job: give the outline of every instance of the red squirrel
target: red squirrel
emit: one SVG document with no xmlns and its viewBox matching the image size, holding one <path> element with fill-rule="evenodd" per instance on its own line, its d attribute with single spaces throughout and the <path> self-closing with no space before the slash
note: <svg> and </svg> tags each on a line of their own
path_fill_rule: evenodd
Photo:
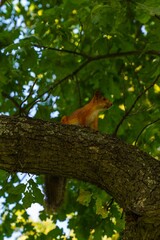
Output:
<svg viewBox="0 0 160 240">
<path fill-rule="evenodd" d="M 112 104 L 108 99 L 101 95 L 101 93 L 97 91 L 94 95 L 90 102 L 81 108 L 80 108 L 74 112 L 69 116 L 63 116 L 61 120 L 62 125 L 63 124 L 67 124 L 76 125 L 87 126 L 93 129 L 98 130 L 98 116 L 100 112 L 105 110 L 111 107 L 113 105 Z M 66 179 L 63 177 L 51 175 L 46 175 L 45 179 L 46 193 L 46 198 L 47 212 L 52 213 L 54 209 L 55 211 L 59 208 L 63 201 L 64 197 L 66 183 Z"/>
<path fill-rule="evenodd" d="M 98 116 L 100 112 L 105 110 L 111 107 L 112 105 L 112 103 L 106 98 L 101 95 L 100 92 L 97 91 L 93 97 L 90 102 L 81 108 L 80 108 L 74 112 L 69 116 L 63 116 L 61 120 L 61 123 L 66 124 L 76 125 L 87 126 L 93 129 L 98 130 Z"/>
</svg>

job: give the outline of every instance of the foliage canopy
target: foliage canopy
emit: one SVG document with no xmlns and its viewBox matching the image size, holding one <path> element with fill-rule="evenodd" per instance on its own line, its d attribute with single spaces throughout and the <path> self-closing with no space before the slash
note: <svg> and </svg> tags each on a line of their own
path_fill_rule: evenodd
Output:
<svg viewBox="0 0 160 240">
<path fill-rule="evenodd" d="M 137 145 L 141 149 L 149 153 L 154 157 L 160 159 L 160 136 L 159 132 L 160 122 L 160 83 L 159 79 L 160 69 L 160 53 L 159 49 L 160 37 L 160 0 L 130 1 L 113 0 L 103 1 L 83 0 L 73 1 L 62 0 L 46 1 L 42 0 L 18 1 L 9 2 L 4 2 L 1 7 L 0 40 L 1 53 L 0 58 L 0 104 L 1 114 L 14 115 L 23 115 L 46 120 L 59 122 L 61 117 L 70 113 L 87 102 L 92 96 L 94 92 L 98 89 L 107 97 L 113 101 L 113 107 L 106 113 L 101 115 L 99 121 L 99 130 L 105 133 L 115 134 L 126 142 Z M 87 183 L 80 183 L 75 180 L 69 180 L 68 185 L 67 199 L 59 213 L 53 217 L 53 222 L 68 220 L 68 228 L 73 229 L 71 236 L 66 239 L 99 239 L 103 236 L 111 237 L 118 240 L 118 233 L 123 229 L 122 210 L 112 199 L 109 195 L 97 188 Z M 30 219 L 25 209 L 37 202 L 43 206 L 43 196 L 41 189 L 43 182 L 43 178 L 38 176 L 27 176 L 24 180 L 24 175 L 9 175 L 1 170 L 0 179 L 2 202 L 4 207 L 1 211 L 0 239 L 11 236 L 14 231 L 19 231 L 32 239 L 46 239 L 59 238 L 64 234 L 61 228 L 55 225 L 50 227 L 50 232 L 44 230 L 40 231 Z M 46 216 L 43 210 L 40 215 L 40 220 L 46 220 Z"/>
</svg>

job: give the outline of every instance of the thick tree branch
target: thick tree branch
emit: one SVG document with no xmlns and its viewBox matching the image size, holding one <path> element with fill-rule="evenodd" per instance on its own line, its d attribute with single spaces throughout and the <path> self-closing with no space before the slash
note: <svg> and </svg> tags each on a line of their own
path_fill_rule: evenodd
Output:
<svg viewBox="0 0 160 240">
<path fill-rule="evenodd" d="M 151 216 L 155 218 L 160 217 L 160 166 L 160 162 L 133 146 L 126 144 L 120 140 L 107 135 L 103 135 L 98 132 L 92 131 L 87 128 L 83 128 L 75 126 L 64 125 L 36 120 L 31 119 L 1 116 L 0 121 L 0 168 L 10 172 L 25 172 L 37 174 L 53 174 L 63 176 L 69 178 L 75 178 L 81 180 L 90 182 L 105 190 L 112 195 L 119 204 L 123 207 L 126 212 L 130 211 L 140 216 Z"/>
</svg>

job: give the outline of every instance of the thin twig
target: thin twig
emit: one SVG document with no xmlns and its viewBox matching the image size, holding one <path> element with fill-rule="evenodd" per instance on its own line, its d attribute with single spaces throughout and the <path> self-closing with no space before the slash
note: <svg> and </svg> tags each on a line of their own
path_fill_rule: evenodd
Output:
<svg viewBox="0 0 160 240">
<path fill-rule="evenodd" d="M 77 77 L 78 76 L 75 76 L 76 84 L 78 96 L 79 102 L 79 106 L 83 105 L 82 104 L 82 100 L 81 96 L 80 87 L 79 81 Z"/>
<path fill-rule="evenodd" d="M 135 55 L 139 55 L 139 56 L 148 54 L 149 55 L 155 55 L 160 56 L 160 51 L 150 50 L 146 51 L 142 52 L 144 51 L 135 50 L 135 51 L 122 52 L 112 53 L 101 55 L 90 57 L 89 57 L 91 61 L 99 60 L 102 59 L 113 58 L 122 57 Z"/>
<path fill-rule="evenodd" d="M 105 205 L 107 205 L 106 208 L 108 212 L 110 208 L 114 202 L 114 198 L 112 197 L 108 203 Z"/>
<path fill-rule="evenodd" d="M 139 51 L 135 51 L 123 52 L 113 53 L 96 56 L 89 56 L 84 53 L 82 53 L 70 50 L 54 48 L 35 44 L 32 46 L 36 47 L 62 52 L 64 52 L 81 56 L 86 58 L 88 59 L 84 62 L 75 70 L 73 72 L 62 79 L 58 81 L 54 84 L 47 90 L 45 91 L 36 98 L 36 99 L 26 106 L 26 108 L 29 108 L 29 110 L 37 103 L 41 101 L 40 98 L 44 96 L 47 92 L 48 94 L 48 95 L 45 100 L 45 101 L 50 97 L 51 91 L 63 82 L 67 80 L 69 78 L 75 75 L 84 67 L 89 63 L 93 61 L 110 58 L 122 57 L 130 55 L 138 55 L 147 54 L 156 55 L 160 56 L 160 52 L 158 51 L 150 50 L 145 52 Z"/>
<path fill-rule="evenodd" d="M 30 108 L 29 109 L 29 110 L 36 104 L 41 101 L 40 98 L 44 96 L 47 92 L 48 94 L 48 95 L 45 99 L 46 102 L 47 100 L 50 96 L 53 89 L 54 89 L 65 81 L 69 78 L 73 77 L 75 75 L 84 67 L 90 62 L 90 60 L 86 60 L 88 61 L 83 62 L 79 67 L 70 74 L 66 76 L 52 85 L 49 89 L 45 91 L 36 98 L 36 99 L 26 106 L 26 109 Z"/>
<path fill-rule="evenodd" d="M 51 50 L 55 51 L 68 53 L 80 56 L 86 58 L 91 60 L 89 61 L 94 61 L 102 59 L 114 58 L 127 56 L 136 55 L 140 55 L 140 56 L 145 54 L 160 56 L 160 51 L 151 50 L 145 51 L 136 50 L 125 52 L 109 53 L 101 55 L 94 56 L 90 56 L 84 53 L 70 50 L 66 49 L 60 49 L 52 47 L 45 46 L 41 45 L 33 44 L 34 47 L 36 47 Z"/>
<path fill-rule="evenodd" d="M 137 102 L 149 89 L 153 87 L 155 83 L 159 80 L 160 74 L 159 74 L 152 83 L 151 85 L 150 85 L 139 94 L 131 106 L 126 112 L 116 127 L 115 131 L 114 131 L 113 135 L 116 136 L 120 126 L 121 126 L 123 122 L 127 117 L 135 106 Z"/>
<path fill-rule="evenodd" d="M 160 118 L 159 118 L 154 121 L 150 123 L 143 127 L 141 131 L 139 133 L 135 141 L 135 145 L 137 145 L 138 140 L 141 135 L 146 128 L 155 123 L 159 121 L 160 121 Z"/>
<path fill-rule="evenodd" d="M 10 5 L 11 5 L 11 2 L 8 0 L 1 0 L 0 3 L 0 7 L 4 5 L 6 3 Z"/>
<path fill-rule="evenodd" d="M 22 106 L 29 98 L 33 92 L 33 89 L 38 79 L 37 77 L 34 82 L 29 91 L 29 93 L 25 99 L 21 102 L 20 107 L 21 109 L 22 107 Z"/>
<path fill-rule="evenodd" d="M 160 16 L 156 14 L 155 13 L 155 17 L 159 20 L 160 20 Z"/>
<path fill-rule="evenodd" d="M 34 48 L 35 47 L 46 49 L 60 52 L 64 53 L 68 53 L 80 56 L 82 57 L 89 58 L 89 56 L 84 53 L 79 52 L 65 49 L 61 48 L 63 49 L 53 48 L 55 47 L 49 47 L 41 45 L 33 44 Z"/>
</svg>

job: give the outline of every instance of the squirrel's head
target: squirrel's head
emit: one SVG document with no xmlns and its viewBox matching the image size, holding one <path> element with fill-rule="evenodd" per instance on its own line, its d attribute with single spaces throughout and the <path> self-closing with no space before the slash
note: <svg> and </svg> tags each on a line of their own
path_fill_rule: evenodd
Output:
<svg viewBox="0 0 160 240">
<path fill-rule="evenodd" d="M 107 109 L 111 107 L 112 106 L 112 102 L 108 99 L 103 96 L 99 91 L 96 91 L 93 98 L 92 99 L 93 103 L 95 104 L 97 109 L 101 109 L 102 111 Z"/>
</svg>

